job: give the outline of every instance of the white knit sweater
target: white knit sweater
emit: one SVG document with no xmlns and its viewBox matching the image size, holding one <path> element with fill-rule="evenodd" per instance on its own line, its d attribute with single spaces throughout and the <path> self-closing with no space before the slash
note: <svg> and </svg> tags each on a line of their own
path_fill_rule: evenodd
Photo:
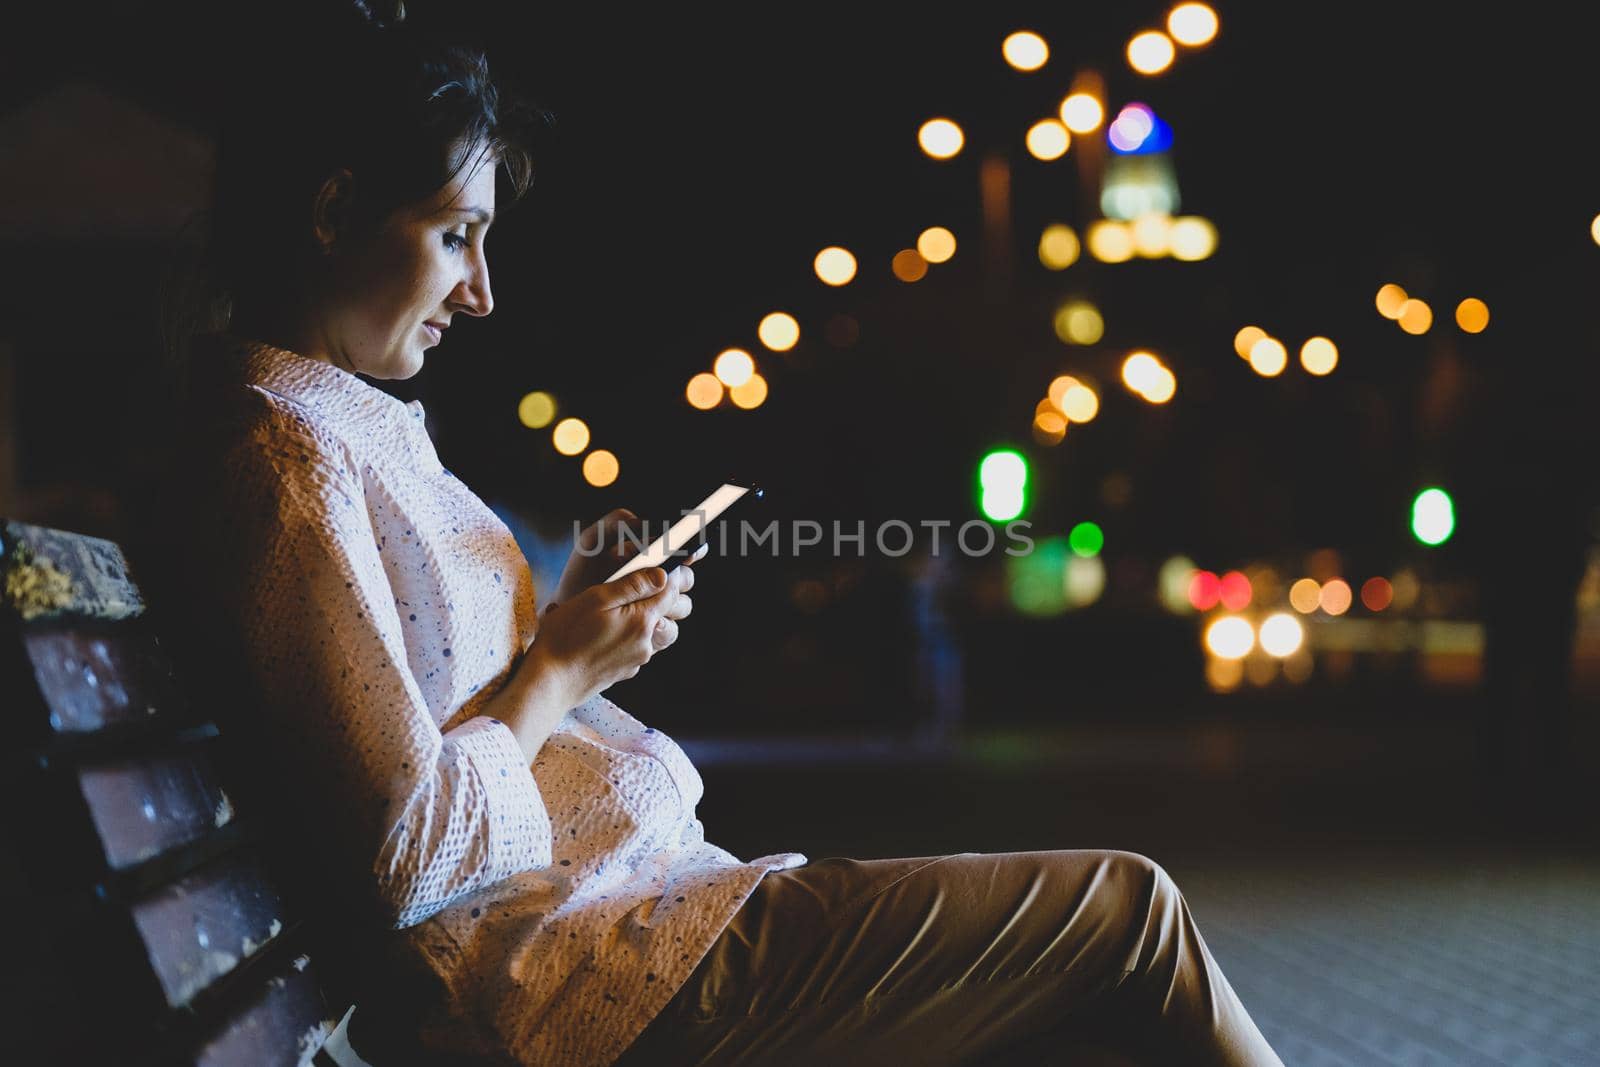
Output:
<svg viewBox="0 0 1600 1067">
<path fill-rule="evenodd" d="M 406 404 L 343 369 L 262 344 L 240 341 L 218 357 L 240 413 L 228 438 L 218 535 L 236 562 L 217 581 L 275 736 L 298 774 L 292 786 L 326 815 L 328 838 L 359 863 L 329 876 L 364 879 L 400 947 L 434 974 L 449 992 L 425 1027 L 429 1043 L 498 1052 L 526 1064 L 603 1066 L 616 1058 L 677 991 L 766 871 L 806 863 L 802 854 L 779 854 L 744 863 L 705 840 L 694 811 L 703 783 L 677 744 L 600 697 L 568 713 L 529 768 L 509 727 L 476 711 L 505 681 L 536 633 L 536 602 L 529 569 L 504 523 L 438 460 L 418 400 Z"/>
</svg>

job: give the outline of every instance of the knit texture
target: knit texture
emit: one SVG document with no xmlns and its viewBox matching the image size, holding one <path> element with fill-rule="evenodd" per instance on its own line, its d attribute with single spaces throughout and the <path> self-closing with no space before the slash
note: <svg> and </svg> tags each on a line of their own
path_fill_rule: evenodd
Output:
<svg viewBox="0 0 1600 1067">
<path fill-rule="evenodd" d="M 803 865 L 805 856 L 789 852 L 744 862 L 706 841 L 695 808 L 704 786 L 679 746 L 600 696 L 569 712 L 529 767 L 510 728 L 476 710 L 504 685 L 537 631 L 536 601 L 529 568 L 505 524 L 438 461 L 419 400 L 406 404 L 344 369 L 260 343 L 241 340 L 219 348 L 211 415 L 223 424 L 215 591 L 246 660 L 292 799 L 314 813 L 330 862 L 329 878 L 350 879 L 393 934 L 393 946 L 435 976 L 443 993 L 423 1023 L 426 1044 L 545 1065 L 610 1064 L 673 996 L 767 870 Z"/>
</svg>

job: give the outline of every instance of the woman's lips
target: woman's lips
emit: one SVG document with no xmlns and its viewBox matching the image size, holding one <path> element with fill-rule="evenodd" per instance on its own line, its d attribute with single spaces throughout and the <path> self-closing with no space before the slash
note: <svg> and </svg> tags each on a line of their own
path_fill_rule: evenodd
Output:
<svg viewBox="0 0 1600 1067">
<path fill-rule="evenodd" d="M 442 330 L 438 327 L 430 323 L 423 323 L 424 327 L 431 335 L 433 339 L 433 344 L 437 345 L 442 339 Z"/>
</svg>

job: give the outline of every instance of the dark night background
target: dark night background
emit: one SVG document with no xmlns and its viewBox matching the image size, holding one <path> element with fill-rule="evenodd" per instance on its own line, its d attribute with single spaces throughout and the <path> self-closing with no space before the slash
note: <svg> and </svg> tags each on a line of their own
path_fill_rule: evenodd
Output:
<svg viewBox="0 0 1600 1067">
<path fill-rule="evenodd" d="M 1438 911 L 1467 898 L 1496 915 L 1542 900 L 1517 936 L 1539 947 L 1591 945 L 1588 963 L 1551 963 L 1551 987 L 1586 981 L 1593 1030 L 1595 716 L 1600 590 L 1582 596 L 1600 530 L 1595 418 L 1600 189 L 1592 137 L 1594 12 L 1562 5 L 1306 5 L 1220 2 L 1221 35 L 1153 79 L 1132 73 L 1121 53 L 1128 36 L 1165 18 L 1159 4 L 835 5 L 644 8 L 417 2 L 408 16 L 487 45 L 492 67 L 556 117 L 530 196 L 496 222 L 488 241 L 497 310 L 451 335 L 415 380 L 381 385 L 425 404 L 442 461 L 504 515 L 541 575 L 573 527 L 619 505 L 664 520 L 738 469 L 768 485 L 772 517 L 831 520 L 975 519 L 974 471 L 988 449 L 1012 444 L 1030 458 L 1034 536 L 1059 535 L 1086 518 L 1105 528 L 1108 589 L 1095 606 L 1042 620 L 1008 609 L 999 561 L 956 559 L 934 594 L 914 563 L 866 555 L 706 560 L 681 643 L 612 695 L 682 739 L 706 772 L 709 834 L 734 850 L 874 854 L 1102 845 L 1147 849 L 1199 886 L 1197 913 L 1218 915 L 1218 954 L 1290 1062 L 1387 1062 L 1393 1046 L 1342 1047 L 1311 1020 L 1350 993 L 1334 956 L 1304 966 L 1256 917 L 1286 900 L 1283 923 L 1385 948 L 1376 926 L 1340 925 L 1344 896 Z M 1 513 L 130 540 L 153 521 L 141 491 L 164 462 L 159 289 L 179 225 L 204 204 L 206 148 L 229 77 L 292 77 L 280 55 L 252 50 L 253 26 L 296 18 L 299 6 L 130 5 L 33 11 L 0 44 L 0 247 L 6 252 Z M 1351 581 L 1410 568 L 1424 589 L 1412 616 L 1481 626 L 1483 646 L 1434 670 L 1425 650 L 1327 655 L 1307 682 L 1208 689 L 1198 619 L 1168 614 L 1156 596 L 1156 569 L 1180 552 L 1212 571 L 1271 566 L 1287 588 L 1317 549 L 1334 549 Z M 1105 76 L 1109 109 L 1141 99 L 1172 125 L 1182 212 L 1212 219 L 1221 239 L 1212 259 L 1041 267 L 1033 248 L 1047 222 L 1087 226 L 1098 191 L 1079 187 L 1078 146 L 1054 164 L 1029 158 L 1022 137 L 1090 67 Z M 622 461 L 619 481 L 597 490 L 515 412 L 532 389 L 548 390 Z M 772 394 L 757 411 L 692 411 L 683 384 L 729 345 L 755 352 Z M 1231 346 L 1247 322 L 1290 344 L 1323 333 L 1340 345 L 1334 374 L 1256 377 Z M 1448 1062 L 1597 1062 L 1534 1023 L 1503 1024 L 1526 1059 L 1437 1042 L 1437 1025 L 1384 1022 Z M 1057 373 L 1088 375 L 1101 395 L 1100 415 L 1051 449 L 1030 438 L 1032 407 Z M 978 166 L 998 154 L 1011 165 L 1010 248 L 983 241 Z M 958 253 L 915 285 L 894 279 L 888 260 L 931 224 L 955 231 Z M 1450 489 L 1460 524 L 1443 547 L 1423 548 L 1409 532 L 1410 500 L 1426 484 Z M 1156 408 L 1122 388 L 1121 358 L 1144 346 L 1159 353 L 1179 382 L 1173 402 Z M 1069 349 L 1053 335 L 1051 313 L 1069 295 L 1093 299 L 1107 322 L 1098 346 Z M 1374 293 L 1389 281 L 1433 305 L 1433 330 L 1411 337 L 1375 312 Z M 1493 956 L 1466 964 L 1491 999 L 1538 1001 L 1546 988 Z M 921 154 L 915 130 L 936 114 L 961 123 L 967 148 L 942 164 Z M 1046 68 L 1022 75 L 1001 61 L 999 41 L 1023 27 L 1051 42 Z M 830 243 L 853 250 L 861 273 L 841 290 L 817 282 L 811 257 Z M 802 324 L 796 350 L 762 354 L 755 324 L 780 308 Z M 1490 328 L 1463 334 L 1451 312 L 1468 295 L 1488 302 Z M 830 344 L 824 325 L 839 314 L 858 322 L 855 344 Z M 1328 868 L 1369 872 L 1360 884 L 1321 879 Z"/>
</svg>

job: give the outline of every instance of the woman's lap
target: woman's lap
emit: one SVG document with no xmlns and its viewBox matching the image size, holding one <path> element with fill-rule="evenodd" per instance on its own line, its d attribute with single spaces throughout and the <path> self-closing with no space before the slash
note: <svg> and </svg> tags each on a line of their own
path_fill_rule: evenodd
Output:
<svg viewBox="0 0 1600 1067">
<path fill-rule="evenodd" d="M 670 1004 L 624 1057 L 623 1063 L 878 1063 L 892 1057 L 916 1064 L 1006 1062 L 1009 1047 L 1044 1040 L 1059 1063 L 1110 1063 L 1100 1035 L 1123 1015 L 1176 1037 L 1197 1023 L 1165 1016 L 1186 1002 L 1229 1023 L 1237 1002 L 1201 944 L 1180 896 L 1159 866 L 1124 851 L 1047 851 L 873 860 L 832 858 L 766 876 Z M 1275 1062 L 1202 1054 L 1194 1062 Z M 1133 972 L 1155 974 L 1153 981 L 1126 982 Z M 1027 1062 L 1053 1062 L 1032 1053 Z"/>
</svg>

